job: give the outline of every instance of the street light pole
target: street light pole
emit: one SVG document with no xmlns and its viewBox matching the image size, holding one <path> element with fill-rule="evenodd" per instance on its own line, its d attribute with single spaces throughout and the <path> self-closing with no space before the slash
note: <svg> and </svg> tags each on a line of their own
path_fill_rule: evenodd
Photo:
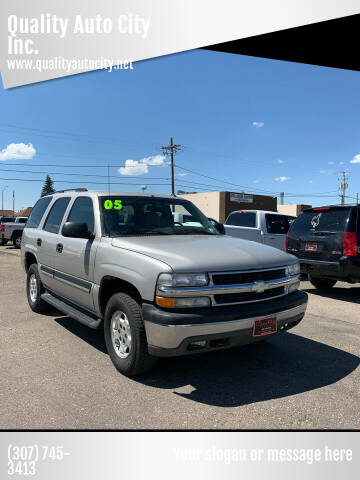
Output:
<svg viewBox="0 0 360 480">
<path fill-rule="evenodd" d="M 8 186 L 5 186 L 2 190 L 2 210 L 4 210 L 4 192 L 7 187 L 8 189 Z"/>
</svg>

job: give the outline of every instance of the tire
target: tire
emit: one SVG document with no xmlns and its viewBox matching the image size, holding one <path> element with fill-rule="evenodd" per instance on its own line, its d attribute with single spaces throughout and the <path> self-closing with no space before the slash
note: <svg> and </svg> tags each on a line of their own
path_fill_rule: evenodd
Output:
<svg viewBox="0 0 360 480">
<path fill-rule="evenodd" d="M 41 294 L 44 293 L 44 288 L 41 281 L 39 276 L 37 264 L 32 264 L 29 268 L 27 275 L 26 289 L 28 302 L 30 307 L 33 312 L 40 313 L 51 308 L 45 301 L 41 299 Z"/>
<path fill-rule="evenodd" d="M 153 368 L 157 362 L 157 358 L 149 355 L 145 330 L 143 321 L 141 308 L 138 302 L 128 293 L 116 293 L 110 299 L 106 307 L 104 319 L 104 333 L 107 350 L 112 361 L 117 370 L 129 377 L 141 374 Z"/>
<path fill-rule="evenodd" d="M 311 277 L 310 275 L 309 279 L 312 285 L 316 288 L 322 290 L 327 290 L 333 287 L 337 282 L 336 280 L 328 279 L 317 277 Z"/>
<path fill-rule="evenodd" d="M 7 240 L 3 239 L 0 239 L 0 246 L 3 246 L 7 244 Z"/>
<path fill-rule="evenodd" d="M 21 247 L 21 240 L 22 234 L 20 233 L 18 233 L 14 235 L 12 239 L 13 245 L 15 249 L 20 249 Z"/>
</svg>

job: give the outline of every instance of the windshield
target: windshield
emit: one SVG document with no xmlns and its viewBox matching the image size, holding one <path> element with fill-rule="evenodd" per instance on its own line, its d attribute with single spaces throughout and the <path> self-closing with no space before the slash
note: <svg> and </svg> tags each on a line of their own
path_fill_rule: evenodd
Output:
<svg viewBox="0 0 360 480">
<path fill-rule="evenodd" d="M 256 212 L 238 211 L 238 212 L 234 212 L 230 214 L 225 223 L 225 225 L 239 226 L 244 227 L 256 228 Z"/>
<path fill-rule="evenodd" d="M 99 197 L 103 228 L 104 235 L 109 237 L 143 235 L 192 235 L 196 234 L 215 235 L 219 234 L 210 221 L 190 202 L 184 199 L 128 196 L 107 196 Z"/>
<path fill-rule="evenodd" d="M 307 211 L 302 213 L 293 224 L 291 228 L 291 234 L 294 235 L 308 233 L 317 234 L 321 234 L 342 232 L 346 230 L 346 226 L 349 216 L 350 209 L 339 208 L 339 209 L 334 208 L 329 210 L 319 211 Z"/>
</svg>

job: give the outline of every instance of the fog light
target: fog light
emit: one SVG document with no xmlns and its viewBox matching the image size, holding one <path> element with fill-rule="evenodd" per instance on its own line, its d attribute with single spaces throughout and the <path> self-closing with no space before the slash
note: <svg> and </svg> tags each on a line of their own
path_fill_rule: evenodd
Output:
<svg viewBox="0 0 360 480">
<path fill-rule="evenodd" d="M 188 346 L 188 350 L 194 350 L 201 349 L 206 347 L 206 340 L 198 341 L 191 342 Z"/>
</svg>

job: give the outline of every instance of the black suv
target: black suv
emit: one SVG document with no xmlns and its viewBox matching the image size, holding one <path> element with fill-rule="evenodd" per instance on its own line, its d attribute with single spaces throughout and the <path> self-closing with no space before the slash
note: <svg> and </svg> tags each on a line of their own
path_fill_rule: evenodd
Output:
<svg viewBox="0 0 360 480">
<path fill-rule="evenodd" d="M 360 206 L 328 206 L 309 209 L 305 210 L 293 223 L 288 233 L 286 247 L 288 252 L 297 256 L 300 260 L 302 274 L 307 274 L 312 284 L 319 289 L 325 289 L 333 287 L 337 280 L 353 283 L 360 282 Z"/>
</svg>

